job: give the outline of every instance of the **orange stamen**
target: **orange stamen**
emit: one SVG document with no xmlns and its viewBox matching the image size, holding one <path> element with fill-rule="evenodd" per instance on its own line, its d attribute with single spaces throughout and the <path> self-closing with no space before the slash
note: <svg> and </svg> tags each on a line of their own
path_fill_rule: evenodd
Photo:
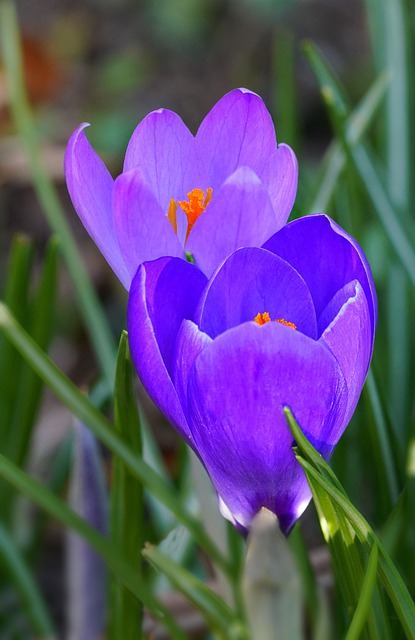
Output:
<svg viewBox="0 0 415 640">
<path fill-rule="evenodd" d="M 265 313 L 258 313 L 256 317 L 254 318 L 254 322 L 261 326 L 271 321 L 271 320 L 270 316 L 268 312 L 263 312 Z"/>
<path fill-rule="evenodd" d="M 188 223 L 185 241 L 187 241 L 189 235 L 197 219 L 204 211 L 211 200 L 213 189 L 208 187 L 206 190 L 206 197 L 204 190 L 196 188 L 191 191 L 187 194 L 188 198 L 188 201 L 178 201 L 178 204 L 186 214 Z"/>
<path fill-rule="evenodd" d="M 263 312 L 265 313 L 259 313 L 255 316 L 254 320 L 258 325 L 262 326 L 271 321 L 271 320 L 270 316 L 268 312 Z M 293 329 L 297 329 L 297 327 L 294 323 L 284 320 L 286 319 L 281 318 L 280 319 L 276 319 L 275 322 L 277 322 L 289 327 Z"/>
</svg>

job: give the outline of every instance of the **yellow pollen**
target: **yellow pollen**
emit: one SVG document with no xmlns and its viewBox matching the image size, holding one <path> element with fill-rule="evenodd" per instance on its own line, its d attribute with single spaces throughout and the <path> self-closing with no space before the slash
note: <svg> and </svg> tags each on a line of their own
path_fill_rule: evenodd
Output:
<svg viewBox="0 0 415 640">
<path fill-rule="evenodd" d="M 173 199 L 170 200 L 168 212 L 168 219 L 172 225 L 175 232 L 177 233 L 177 206 L 180 206 L 186 215 L 188 223 L 185 240 L 185 243 L 198 217 L 202 214 L 211 200 L 213 189 L 208 187 L 206 190 L 206 196 L 204 190 L 197 188 L 192 190 L 187 194 L 188 200 L 179 201 L 177 202 Z"/>
<path fill-rule="evenodd" d="M 268 312 L 262 312 L 264 313 L 259 313 L 255 316 L 254 320 L 257 324 L 261 326 L 271 321 L 271 320 L 270 316 Z M 277 322 L 289 327 L 293 329 L 297 329 L 297 327 L 294 323 L 287 321 L 283 318 L 279 318 L 274 321 Z"/>
</svg>

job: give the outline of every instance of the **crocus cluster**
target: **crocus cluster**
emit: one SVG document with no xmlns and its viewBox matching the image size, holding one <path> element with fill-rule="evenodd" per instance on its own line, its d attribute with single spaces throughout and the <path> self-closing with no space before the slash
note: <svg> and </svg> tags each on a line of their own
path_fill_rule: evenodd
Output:
<svg viewBox="0 0 415 640">
<path fill-rule="evenodd" d="M 307 482 L 292 450 L 293 440 L 282 409 L 288 405 L 308 438 L 324 457 L 328 458 L 347 425 L 356 406 L 371 358 L 376 320 L 376 298 L 369 266 L 357 243 L 325 215 L 304 217 L 288 224 L 268 240 L 262 248 L 241 248 L 228 257 L 209 280 L 193 265 L 174 258 L 166 257 L 140 266 L 131 286 L 128 311 L 128 326 L 133 360 L 143 383 L 151 397 L 198 455 L 208 471 L 218 494 L 222 513 L 242 529 L 248 529 L 256 513 L 264 506 L 278 515 L 283 530 L 288 531 L 307 505 L 311 496 Z"/>
<path fill-rule="evenodd" d="M 245 532 L 262 506 L 277 514 L 283 530 L 287 533 L 312 498 L 306 478 L 293 453 L 293 439 L 282 410 L 288 405 L 311 444 L 327 459 L 344 431 L 356 407 L 371 359 L 377 316 L 376 295 L 370 268 L 359 244 L 325 214 L 307 216 L 285 225 L 293 203 L 297 182 L 297 166 L 293 152 L 285 145 L 277 146 L 271 120 L 259 96 L 240 90 L 229 93 L 212 109 L 193 138 L 176 114 L 163 110 L 152 113 L 137 127 L 128 147 L 124 173 L 114 181 L 89 145 L 81 127 L 73 134 L 67 151 L 66 164 L 69 190 L 80 217 L 122 282 L 129 288 L 128 327 L 132 357 L 138 373 L 151 398 L 203 463 L 216 489 L 222 514 Z"/>
</svg>

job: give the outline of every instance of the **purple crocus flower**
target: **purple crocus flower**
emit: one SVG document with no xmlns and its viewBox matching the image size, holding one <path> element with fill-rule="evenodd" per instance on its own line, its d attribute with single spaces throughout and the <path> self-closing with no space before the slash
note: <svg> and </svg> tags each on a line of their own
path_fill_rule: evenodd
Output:
<svg viewBox="0 0 415 640">
<path fill-rule="evenodd" d="M 166 256 L 185 258 L 187 253 L 192 255 L 197 266 L 209 277 L 224 258 L 239 247 L 259 246 L 286 223 L 296 195 L 298 170 L 296 158 L 290 147 L 284 144 L 277 145 L 273 123 L 261 97 L 247 90 L 239 89 L 226 94 L 207 115 L 194 137 L 178 115 L 166 109 L 160 109 L 149 114 L 136 128 L 128 145 L 122 174 L 114 181 L 104 164 L 91 147 L 84 132 L 86 124 L 80 125 L 71 136 L 65 155 L 65 171 L 68 189 L 75 208 L 86 229 L 127 290 L 138 267 L 143 262 Z"/>
<path fill-rule="evenodd" d="M 377 315 L 376 295 L 370 268 L 361 249 L 355 240 L 325 215 L 313 215 L 291 222 L 269 239 L 262 248 L 241 248 L 228 257 L 209 280 L 193 264 L 167 257 L 141 265 L 132 283 L 128 311 L 129 340 L 135 366 L 149 395 L 198 455 L 205 466 L 216 489 L 222 513 L 240 528 L 247 530 L 260 507 L 266 507 L 278 516 L 283 530 L 287 532 L 306 507 L 311 495 L 305 476 L 292 451 L 293 441 L 282 408 L 288 405 L 307 437 L 325 458 L 329 457 L 353 414 L 367 373 L 372 353 Z"/>
</svg>

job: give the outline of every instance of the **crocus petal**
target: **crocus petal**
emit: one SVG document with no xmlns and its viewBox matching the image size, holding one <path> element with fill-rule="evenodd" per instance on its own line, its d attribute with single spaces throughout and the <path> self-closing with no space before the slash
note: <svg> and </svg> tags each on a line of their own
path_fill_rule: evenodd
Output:
<svg viewBox="0 0 415 640">
<path fill-rule="evenodd" d="M 189 431 L 185 417 L 172 381 L 174 347 L 177 334 L 183 319 L 192 319 L 197 302 L 202 290 L 206 283 L 206 278 L 194 265 L 177 258 L 160 258 L 160 259 L 140 266 L 132 282 L 129 298 L 127 318 L 131 353 L 134 364 L 145 388 L 154 402 L 183 437 L 189 441 Z"/>
<path fill-rule="evenodd" d="M 253 171 L 247 167 L 241 167 L 235 171 L 216 194 L 204 213 L 199 218 L 189 236 L 186 246 L 186 250 L 193 254 L 197 266 L 209 277 L 223 260 L 235 250 L 241 247 L 260 246 L 268 238 L 280 228 L 278 221 L 271 204 L 267 190 Z"/>
<path fill-rule="evenodd" d="M 317 338 L 317 326 L 313 302 L 309 291 L 303 279 L 286 261 L 267 251 L 257 248 L 245 248 L 235 252 L 227 259 L 209 283 L 201 298 L 196 317 L 201 330 L 213 338 L 230 328 L 254 319 L 258 313 L 268 312 L 272 320 L 282 319 L 295 324 L 298 330 L 313 338 Z"/>
<path fill-rule="evenodd" d="M 215 105 L 202 122 L 196 136 L 196 141 L 201 158 L 205 160 L 204 174 L 207 180 L 206 185 L 216 190 L 239 166 L 250 166 L 259 176 L 264 168 L 264 162 L 276 149 L 275 129 L 271 117 L 262 100 L 258 95 L 245 89 L 238 89 L 228 93 Z"/>
<path fill-rule="evenodd" d="M 130 275 L 130 281 L 141 263 L 165 256 L 180 257 L 184 258 L 183 248 L 171 224 L 144 179 L 141 169 L 135 169 L 121 175 L 115 180 L 113 205 L 114 215 L 114 223 L 121 252 Z"/>
<path fill-rule="evenodd" d="M 292 451 L 293 440 L 283 412 L 283 406 L 288 405 L 307 436 L 323 454 L 333 439 L 333 433 L 338 433 L 337 425 L 342 424 L 347 394 L 342 374 L 335 359 L 326 347 L 296 331 L 277 323 L 269 323 L 261 327 L 252 323 L 247 323 L 222 334 L 206 346 L 196 359 L 190 372 L 188 390 L 190 428 L 197 449 L 221 498 L 237 522 L 247 529 L 255 515 L 263 505 L 278 515 L 284 531 L 288 531 L 304 509 L 311 496 L 305 476 Z"/>
<path fill-rule="evenodd" d="M 66 150 L 64 164 L 67 187 L 75 209 L 87 231 L 117 276 L 126 287 L 129 282 L 130 277 L 119 248 L 113 223 L 112 210 L 112 195 L 114 182 L 106 166 L 92 148 L 87 139 L 83 129 L 88 126 L 85 122 L 75 130 L 70 139 Z"/>
<path fill-rule="evenodd" d="M 321 315 L 321 324 L 326 327 L 320 338 L 321 343 L 326 344 L 337 360 L 343 373 L 348 389 L 348 403 L 344 423 L 348 423 L 356 407 L 369 366 L 372 350 L 372 337 L 370 327 L 370 318 L 369 309 L 364 291 L 359 282 L 355 280 L 336 293 Z"/>
<path fill-rule="evenodd" d="M 195 144 L 194 137 L 177 114 L 167 109 L 160 109 L 151 113 L 142 120 L 135 130 L 130 140 L 125 156 L 124 171 L 128 171 L 139 166 L 149 187 L 153 191 L 163 210 L 167 213 L 170 199 L 186 199 L 187 192 L 194 188 L 205 188 L 211 185 L 203 185 L 200 181 L 198 164 L 195 154 Z"/>
<path fill-rule="evenodd" d="M 175 350 L 173 380 L 183 409 L 187 414 L 187 390 L 189 374 L 196 358 L 199 354 L 212 340 L 207 334 L 199 330 L 196 324 L 189 320 L 183 320 L 182 324 L 178 333 Z"/>
<path fill-rule="evenodd" d="M 288 145 L 283 143 L 278 145 L 277 150 L 270 156 L 260 177 L 263 182 L 266 186 L 278 221 L 278 228 L 281 228 L 286 222 L 291 212 L 296 197 L 298 181 L 298 163 L 294 152 Z"/>
<path fill-rule="evenodd" d="M 284 227 L 265 243 L 263 247 L 285 259 L 302 275 L 310 290 L 316 307 L 317 318 L 322 312 L 336 292 L 349 282 L 356 279 L 360 282 L 368 302 L 371 321 L 372 335 L 372 345 L 374 338 L 374 332 L 377 320 L 377 299 L 370 267 L 362 250 L 356 241 L 327 216 L 320 213 L 295 220 Z"/>
</svg>

